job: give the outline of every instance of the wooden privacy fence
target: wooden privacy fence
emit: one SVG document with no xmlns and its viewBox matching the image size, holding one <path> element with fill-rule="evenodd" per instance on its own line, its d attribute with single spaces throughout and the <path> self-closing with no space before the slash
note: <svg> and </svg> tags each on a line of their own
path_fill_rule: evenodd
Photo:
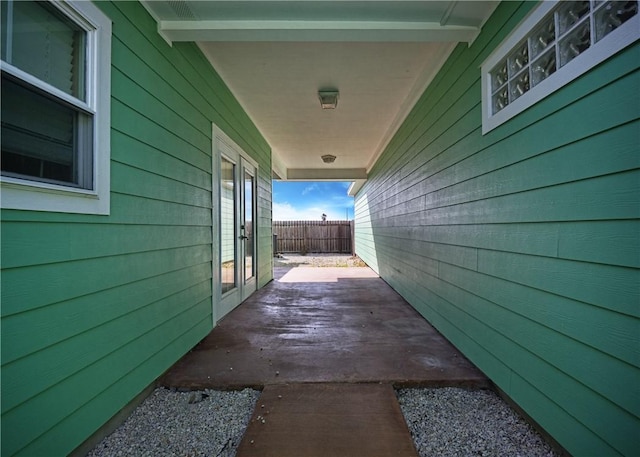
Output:
<svg viewBox="0 0 640 457">
<path fill-rule="evenodd" d="M 273 221 L 274 247 L 274 253 L 348 253 L 353 254 L 353 235 L 354 221 Z"/>
</svg>

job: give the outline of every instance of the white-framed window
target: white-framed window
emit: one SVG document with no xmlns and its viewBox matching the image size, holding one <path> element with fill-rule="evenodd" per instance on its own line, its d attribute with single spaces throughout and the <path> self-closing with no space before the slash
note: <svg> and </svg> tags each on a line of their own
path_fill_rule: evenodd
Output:
<svg viewBox="0 0 640 457">
<path fill-rule="evenodd" d="M 51 1 L 43 2 L 2 0 L 0 13 L 1 21 L 1 150 L 0 203 L 2 208 L 94 214 L 110 214 L 110 121 L 111 20 L 89 1 Z"/>
<path fill-rule="evenodd" d="M 622 1 L 585 0 L 581 1 L 544 1 L 529 14 L 523 21 L 487 59 L 481 66 L 482 82 L 482 130 L 484 134 L 505 122 L 586 72 L 640 38 L 640 23 L 639 4 L 638 0 Z"/>
</svg>

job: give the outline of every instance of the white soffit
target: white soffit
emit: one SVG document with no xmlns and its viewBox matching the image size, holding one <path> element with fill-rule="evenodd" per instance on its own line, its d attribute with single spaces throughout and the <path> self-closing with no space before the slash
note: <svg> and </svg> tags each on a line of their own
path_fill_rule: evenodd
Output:
<svg viewBox="0 0 640 457">
<path fill-rule="evenodd" d="M 158 31 L 168 42 L 195 41 L 272 147 L 274 176 L 281 179 L 356 180 L 362 181 L 452 50 L 460 42 L 471 43 L 499 2 L 493 1 L 387 1 L 340 0 L 320 1 L 291 0 L 174 1 L 153 0 L 142 2 L 158 23 Z M 321 110 L 317 94 L 320 89 L 336 89 L 341 93 L 336 110 Z M 335 163 L 325 165 L 320 158 L 324 153 L 337 156 Z"/>
</svg>

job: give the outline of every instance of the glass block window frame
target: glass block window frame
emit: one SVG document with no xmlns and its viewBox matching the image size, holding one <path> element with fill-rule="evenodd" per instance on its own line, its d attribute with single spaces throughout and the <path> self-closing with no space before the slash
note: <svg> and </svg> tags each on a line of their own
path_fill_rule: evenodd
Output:
<svg viewBox="0 0 640 457">
<path fill-rule="evenodd" d="M 49 8 L 74 27 L 83 32 L 81 61 L 83 66 L 81 81 L 73 77 L 71 87 L 61 86 L 60 78 L 52 78 L 50 72 L 39 71 L 40 63 L 19 57 L 20 48 L 9 48 L 11 40 L 6 39 L 7 27 L 3 31 L 3 58 L 0 62 L 3 82 L 7 82 L 7 95 L 22 97 L 29 93 L 25 106 L 29 106 L 39 100 L 47 105 L 44 109 L 53 112 L 55 104 L 62 110 L 78 112 L 84 124 L 76 127 L 77 132 L 87 134 L 75 135 L 74 147 L 84 149 L 77 154 L 83 158 L 75 166 L 80 167 L 84 176 L 72 183 L 61 182 L 3 171 L 0 182 L 2 208 L 11 209 L 108 215 L 110 211 L 110 154 L 111 52 L 111 21 L 96 5 L 87 1 L 62 1 L 52 0 L 48 2 Z M 31 116 L 50 132 L 59 132 L 60 119 L 55 116 Z M 49 148 L 45 143 L 55 144 L 57 140 L 49 140 L 45 138 L 33 137 L 34 147 Z M 3 1 L 4 22 L 11 19 L 11 1 Z M 52 47 L 45 52 L 55 53 L 59 42 L 58 36 L 50 42 Z M 18 106 L 17 115 L 24 116 L 23 109 Z"/>
<path fill-rule="evenodd" d="M 485 61 L 481 66 L 482 84 L 482 133 L 487 133 L 570 82 L 640 38 L 640 1 L 621 1 L 587 0 L 579 2 L 569 1 L 546 1 L 534 9 L 523 21 Z"/>
</svg>

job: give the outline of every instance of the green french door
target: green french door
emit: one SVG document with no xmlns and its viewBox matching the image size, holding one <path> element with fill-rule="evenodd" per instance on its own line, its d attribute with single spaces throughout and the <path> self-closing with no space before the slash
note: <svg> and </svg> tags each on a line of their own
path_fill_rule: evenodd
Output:
<svg viewBox="0 0 640 457">
<path fill-rule="evenodd" d="M 219 291 L 217 303 L 214 296 L 215 314 L 217 321 L 242 302 L 256 290 L 256 178 L 257 167 L 235 144 L 218 132 L 219 136 L 216 140 L 219 164 L 219 212 L 216 217 L 219 221 L 219 250 L 218 254 L 219 287 L 213 287 Z"/>
</svg>

